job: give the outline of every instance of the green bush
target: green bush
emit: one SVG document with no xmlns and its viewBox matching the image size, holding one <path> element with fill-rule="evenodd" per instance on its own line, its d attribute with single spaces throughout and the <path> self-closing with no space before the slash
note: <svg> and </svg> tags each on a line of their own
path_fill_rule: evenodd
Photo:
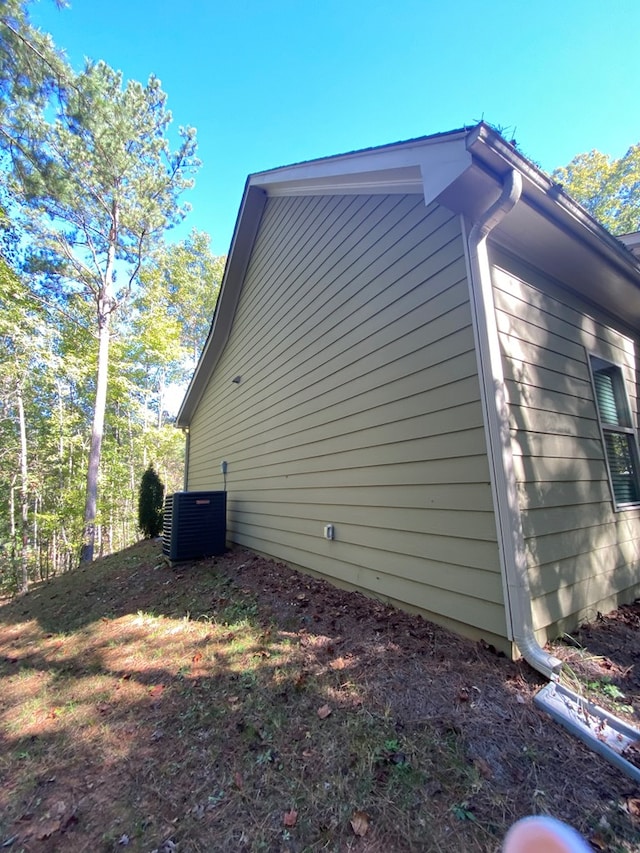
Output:
<svg viewBox="0 0 640 853">
<path fill-rule="evenodd" d="M 163 522 L 163 510 L 164 486 L 151 463 L 142 476 L 139 493 L 138 512 L 138 526 L 145 539 L 154 538 L 161 534 Z"/>
</svg>

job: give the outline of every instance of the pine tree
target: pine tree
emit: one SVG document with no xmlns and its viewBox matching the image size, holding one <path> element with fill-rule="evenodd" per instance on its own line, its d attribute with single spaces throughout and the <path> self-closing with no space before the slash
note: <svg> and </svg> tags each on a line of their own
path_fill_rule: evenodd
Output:
<svg viewBox="0 0 640 853">
<path fill-rule="evenodd" d="M 79 75 L 67 70 L 67 82 L 50 111 L 5 112 L 4 120 L 14 119 L 14 132 L 29 142 L 11 148 L 13 167 L 11 189 L 24 214 L 20 223 L 29 242 L 31 273 L 41 272 L 41 296 L 93 332 L 97 356 L 95 387 L 87 477 L 81 562 L 92 562 L 96 535 L 99 472 L 105 427 L 110 352 L 116 318 L 122 313 L 138 281 L 142 262 L 167 228 L 181 220 L 187 208 L 179 206 L 179 195 L 193 183 L 189 176 L 197 169 L 195 129 L 180 128 L 181 145 L 172 153 L 167 135 L 171 117 L 159 82 L 153 75 L 145 87 L 134 81 L 124 82 L 121 74 L 102 62 L 88 62 Z"/>
</svg>

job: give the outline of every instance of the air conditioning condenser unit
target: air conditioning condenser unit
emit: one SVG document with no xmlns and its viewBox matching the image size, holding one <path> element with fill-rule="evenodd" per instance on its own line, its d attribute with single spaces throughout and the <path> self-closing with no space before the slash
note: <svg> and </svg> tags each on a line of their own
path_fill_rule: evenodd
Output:
<svg viewBox="0 0 640 853">
<path fill-rule="evenodd" d="M 226 549 L 226 491 L 200 491 L 198 492 L 177 492 L 167 496 L 164 505 L 163 536 L 163 554 L 171 562 L 177 562 L 204 558 L 223 554 Z"/>
</svg>

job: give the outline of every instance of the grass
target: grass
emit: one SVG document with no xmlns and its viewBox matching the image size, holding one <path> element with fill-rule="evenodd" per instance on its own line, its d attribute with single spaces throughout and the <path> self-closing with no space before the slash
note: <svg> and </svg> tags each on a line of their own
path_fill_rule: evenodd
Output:
<svg viewBox="0 0 640 853">
<path fill-rule="evenodd" d="M 142 544 L 34 589 L 30 595 L 0 607 L 0 844 L 15 851 L 235 851 L 489 851 L 497 850 L 509 824 L 524 813 L 553 810 L 545 800 L 545 761 L 513 744 L 515 782 L 500 781 L 488 742 L 477 757 L 479 736 L 459 723 L 473 714 L 468 699 L 461 700 L 451 672 L 453 697 L 440 713 L 411 715 L 397 710 L 398 689 L 386 690 L 385 679 L 413 677 L 417 654 L 401 647 L 395 634 L 380 654 L 384 627 L 373 631 L 366 647 L 364 627 L 357 638 L 313 629 L 331 616 L 335 601 L 327 596 L 322 614 L 316 597 L 300 592 L 286 612 L 275 612 L 256 589 L 244 587 L 238 559 L 210 561 L 172 571 L 161 562 L 156 543 Z M 613 850 L 633 850 L 640 839 L 634 817 L 620 814 L 621 792 L 605 780 L 601 800 Z M 596 814 L 578 813 L 566 812 L 585 831 Z M 476 660 L 477 694 L 489 698 Z M 497 725 L 485 697 L 484 726 Z M 464 655 L 471 654 L 474 645 L 458 641 Z M 578 754 L 585 767 L 595 758 Z M 432 658 L 446 668 L 446 655 Z M 345 614 L 350 600 L 334 610 Z M 527 729 L 526 744 L 535 739 Z"/>
<path fill-rule="evenodd" d="M 613 715 L 621 717 L 632 725 L 637 726 L 636 711 L 620 685 L 625 682 L 634 666 L 617 666 L 605 656 L 593 654 L 572 636 L 565 634 L 562 639 L 555 644 L 555 650 L 563 661 L 561 679 L 565 686 L 603 708 Z"/>
</svg>

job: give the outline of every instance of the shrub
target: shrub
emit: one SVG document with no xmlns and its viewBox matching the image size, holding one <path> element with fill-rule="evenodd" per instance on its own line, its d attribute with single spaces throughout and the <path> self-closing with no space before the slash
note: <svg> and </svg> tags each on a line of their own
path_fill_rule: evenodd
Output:
<svg viewBox="0 0 640 853">
<path fill-rule="evenodd" d="M 163 522 L 163 510 L 164 486 L 151 463 L 142 476 L 139 493 L 138 512 L 138 526 L 145 539 L 154 538 L 161 534 Z"/>
</svg>

